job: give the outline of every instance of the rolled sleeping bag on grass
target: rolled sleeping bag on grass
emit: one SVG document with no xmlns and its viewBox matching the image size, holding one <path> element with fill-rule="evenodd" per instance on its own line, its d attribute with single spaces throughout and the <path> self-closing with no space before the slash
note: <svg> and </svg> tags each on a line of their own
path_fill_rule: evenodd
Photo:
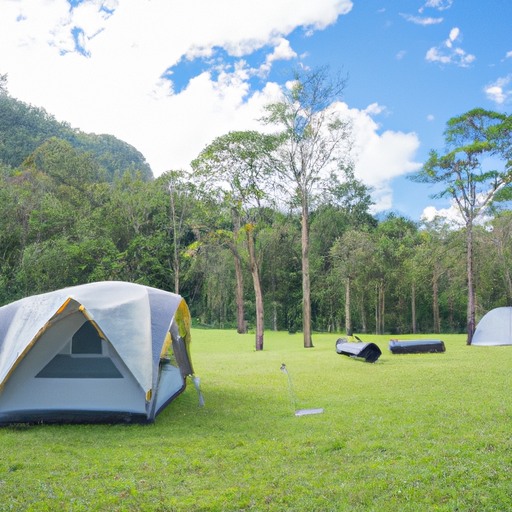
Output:
<svg viewBox="0 0 512 512">
<path fill-rule="evenodd" d="M 350 357 L 363 359 L 367 362 L 372 363 L 378 360 L 378 359 L 382 353 L 377 345 L 373 343 L 366 343 L 361 341 L 357 342 L 348 342 L 346 338 L 341 338 L 336 341 L 336 350 L 338 354 L 345 355 Z"/>
<path fill-rule="evenodd" d="M 410 340 L 404 341 L 396 339 L 391 339 L 389 343 L 389 349 L 392 354 L 407 354 L 430 353 L 442 353 L 446 351 L 444 343 L 442 340 L 431 339 L 425 340 Z"/>
</svg>

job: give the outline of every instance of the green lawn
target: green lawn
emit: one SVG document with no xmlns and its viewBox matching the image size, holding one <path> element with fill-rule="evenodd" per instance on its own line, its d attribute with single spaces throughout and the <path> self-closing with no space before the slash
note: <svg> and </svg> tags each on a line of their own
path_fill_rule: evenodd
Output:
<svg viewBox="0 0 512 512">
<path fill-rule="evenodd" d="M 336 335 L 314 335 L 314 348 L 303 349 L 301 334 L 265 333 L 265 351 L 254 353 L 254 335 L 237 335 L 234 331 L 194 330 L 192 334 L 192 356 L 196 372 L 201 377 L 206 406 L 200 410 L 193 384 L 159 416 L 153 426 L 37 426 L 0 429 L 0 510 L 48 510 L 289 511 L 506 511 L 512 510 L 512 347 L 466 347 L 464 335 L 443 335 L 447 350 L 445 354 L 391 355 L 387 348 L 390 336 L 364 336 L 364 340 L 377 343 L 384 354 L 372 365 L 335 354 Z M 297 408 L 324 408 L 324 414 L 295 417 L 286 375 L 278 369 L 283 361 L 290 372 Z"/>
</svg>

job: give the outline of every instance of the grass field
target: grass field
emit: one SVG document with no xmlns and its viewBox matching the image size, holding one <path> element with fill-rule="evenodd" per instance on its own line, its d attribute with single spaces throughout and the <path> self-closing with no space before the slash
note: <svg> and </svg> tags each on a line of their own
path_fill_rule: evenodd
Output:
<svg viewBox="0 0 512 512">
<path fill-rule="evenodd" d="M 336 335 L 314 335 L 314 348 L 303 349 L 301 334 L 265 333 L 265 351 L 254 353 L 254 335 L 238 335 L 233 331 L 193 330 L 192 356 L 196 373 L 201 376 L 206 405 L 200 409 L 193 384 L 157 418 L 155 425 L 18 426 L 0 429 L 0 510 L 22 510 L 289 511 L 512 511 L 512 347 L 466 347 L 464 335 L 443 335 L 447 350 L 445 354 L 391 355 L 387 348 L 390 336 L 365 336 L 363 340 L 378 343 L 383 353 L 376 364 L 368 364 L 335 354 Z M 324 414 L 295 417 L 287 377 L 279 369 L 283 361 L 290 372 L 297 408 L 324 408 Z"/>
</svg>

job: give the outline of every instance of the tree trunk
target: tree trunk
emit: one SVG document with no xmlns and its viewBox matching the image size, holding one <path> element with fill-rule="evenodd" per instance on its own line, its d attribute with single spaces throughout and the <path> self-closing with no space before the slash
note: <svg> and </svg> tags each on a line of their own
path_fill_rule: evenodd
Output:
<svg viewBox="0 0 512 512">
<path fill-rule="evenodd" d="M 309 258 L 309 214 L 307 201 L 307 197 L 302 197 L 302 235 L 301 239 L 302 243 L 302 273 L 303 295 L 303 331 L 304 347 L 309 348 L 313 347 L 311 332 L 311 300 L 310 281 Z"/>
<path fill-rule="evenodd" d="M 508 285 L 509 297 L 512 298 L 512 282 L 509 269 L 508 270 L 508 266 L 506 269 L 506 280 Z"/>
<path fill-rule="evenodd" d="M 173 252 L 174 268 L 174 292 L 179 295 L 180 281 L 180 264 L 178 242 L 177 230 L 176 215 L 174 197 L 174 192 L 172 188 L 170 189 L 171 211 L 173 227 L 173 244 L 174 248 Z"/>
<path fill-rule="evenodd" d="M 245 334 L 247 331 L 247 324 L 245 320 L 244 292 L 243 283 L 243 277 L 241 264 L 240 260 L 236 254 L 234 258 L 236 281 L 236 305 L 237 327 L 237 332 L 240 334 Z"/>
<path fill-rule="evenodd" d="M 449 302 L 449 318 L 450 330 L 452 333 L 454 329 L 453 314 L 454 307 L 453 302 L 453 296 L 450 291 Z"/>
<path fill-rule="evenodd" d="M 251 227 L 247 227 L 246 231 L 247 235 L 251 272 L 253 279 L 256 307 L 256 336 L 255 345 L 256 351 L 263 350 L 264 332 L 264 311 L 262 291 L 257 261 L 255 256 L 253 232 Z"/>
<path fill-rule="evenodd" d="M 383 281 L 381 281 L 380 294 L 381 298 L 380 305 L 380 311 L 379 315 L 380 319 L 380 334 L 384 334 L 385 330 L 385 324 L 384 320 L 385 310 L 385 299 L 384 286 Z"/>
<path fill-rule="evenodd" d="M 466 224 L 467 234 L 467 269 L 468 291 L 467 321 L 467 345 L 471 345 L 473 336 L 475 329 L 475 298 L 473 278 L 473 260 L 472 256 L 473 250 L 472 227 L 472 222 L 471 220 Z"/>
<path fill-rule="evenodd" d="M 439 304 L 438 301 L 438 279 L 437 270 L 434 266 L 433 273 L 433 304 L 434 326 L 434 333 L 439 334 L 441 330 L 440 327 Z"/>
<path fill-rule="evenodd" d="M 497 249 L 498 255 L 505 269 L 505 279 L 507 286 L 507 298 L 510 299 L 512 298 L 512 281 L 509 269 L 507 265 L 505 257 L 503 253 L 503 244 L 500 240 L 495 242 Z"/>
<path fill-rule="evenodd" d="M 361 294 L 361 315 L 362 329 L 362 333 L 366 334 L 367 330 L 366 319 L 366 314 L 364 300 L 364 290 Z"/>
<path fill-rule="evenodd" d="M 231 251 L 234 257 L 235 272 L 236 280 L 236 305 L 237 327 L 237 332 L 244 335 L 247 331 L 247 323 L 245 319 L 244 293 L 243 278 L 241 259 L 236 246 L 240 229 L 240 217 L 234 208 L 231 212 L 233 225 L 233 242 L 227 244 Z"/>
<path fill-rule="evenodd" d="M 275 299 L 276 290 L 275 275 L 273 271 L 272 272 L 272 281 L 271 279 L 272 287 L 272 304 L 273 308 L 272 325 L 272 331 L 276 332 L 278 329 L 278 303 Z"/>
<path fill-rule="evenodd" d="M 380 293 L 380 289 L 377 283 L 376 288 L 376 292 L 375 313 L 375 334 L 377 335 L 381 333 L 379 331 L 380 327 L 379 313 Z"/>
<path fill-rule="evenodd" d="M 415 300 L 416 296 L 415 291 L 415 283 L 413 280 L 412 284 L 411 297 L 412 317 L 412 330 L 413 334 L 416 334 L 417 330 L 416 321 L 416 305 Z"/>
<path fill-rule="evenodd" d="M 352 328 L 350 308 L 350 278 L 347 278 L 346 285 L 346 292 L 345 311 L 346 336 L 351 336 L 353 335 Z"/>
</svg>

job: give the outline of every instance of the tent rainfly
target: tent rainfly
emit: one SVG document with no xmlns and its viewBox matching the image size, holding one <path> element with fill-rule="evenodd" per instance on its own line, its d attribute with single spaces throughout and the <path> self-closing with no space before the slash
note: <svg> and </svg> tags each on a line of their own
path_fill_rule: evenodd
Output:
<svg viewBox="0 0 512 512">
<path fill-rule="evenodd" d="M 472 345 L 485 346 L 512 345 L 512 307 L 499 307 L 488 312 L 479 322 L 476 329 L 471 343 Z"/>
<path fill-rule="evenodd" d="M 141 285 L 123 282 L 100 282 L 83 285 L 25 298 L 0 308 L 0 425 L 22 422 L 66 423 L 125 422 L 152 423 L 157 415 L 186 388 L 186 376 L 192 376 L 202 402 L 198 378 L 194 376 L 189 352 L 190 334 L 190 315 L 186 302 L 178 295 Z"/>
</svg>

